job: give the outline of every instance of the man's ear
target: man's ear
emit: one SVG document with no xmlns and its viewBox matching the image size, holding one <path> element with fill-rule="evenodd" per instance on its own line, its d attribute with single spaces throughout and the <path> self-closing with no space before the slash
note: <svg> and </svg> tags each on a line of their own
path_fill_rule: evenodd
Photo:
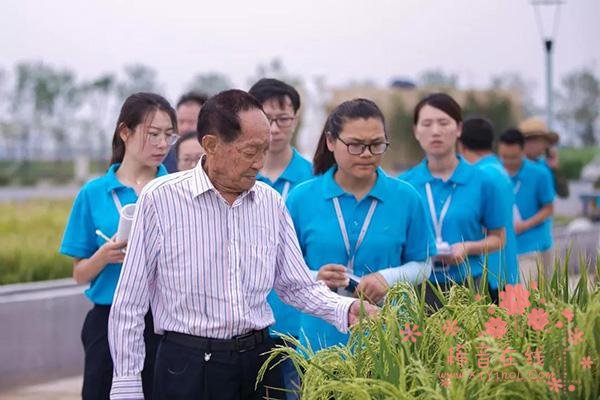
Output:
<svg viewBox="0 0 600 400">
<path fill-rule="evenodd" d="M 207 134 L 202 137 L 201 144 L 204 150 L 207 155 L 214 155 L 216 151 L 216 148 L 218 143 L 218 139 L 216 135 Z"/>
</svg>

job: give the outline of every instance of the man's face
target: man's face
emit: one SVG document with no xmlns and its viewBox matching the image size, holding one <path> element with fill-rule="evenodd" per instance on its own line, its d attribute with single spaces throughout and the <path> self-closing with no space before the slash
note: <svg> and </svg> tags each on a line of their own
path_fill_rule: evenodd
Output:
<svg viewBox="0 0 600 400">
<path fill-rule="evenodd" d="M 177 109 L 177 116 L 178 130 L 180 134 L 188 133 L 197 129 L 197 124 L 200 110 L 201 106 L 195 102 L 187 102 L 180 105 Z"/>
<path fill-rule="evenodd" d="M 297 120 L 291 100 L 288 96 L 284 96 L 284 103 L 280 103 L 278 98 L 269 99 L 263 103 L 263 108 L 269 120 L 273 121 L 270 126 L 270 132 L 271 136 L 269 152 L 276 154 L 286 149 L 289 145 L 297 125 Z M 277 121 L 272 120 L 277 119 Z"/>
<path fill-rule="evenodd" d="M 526 156 L 530 159 L 535 160 L 542 156 L 545 152 L 548 146 L 547 140 L 540 136 L 535 136 L 525 139 L 525 145 L 524 149 Z"/>
<path fill-rule="evenodd" d="M 263 166 L 265 156 L 269 146 L 270 131 L 267 118 L 261 110 L 257 109 L 240 112 L 239 116 L 241 128 L 241 133 L 237 139 L 232 142 L 227 143 L 219 137 L 212 137 L 215 145 L 208 145 L 206 150 L 209 164 L 212 171 L 220 186 L 231 192 L 240 193 L 250 189 L 255 183 L 257 174 Z M 211 139 L 206 136 L 203 140 L 203 144 L 208 143 L 205 139 Z"/>
<path fill-rule="evenodd" d="M 517 144 L 512 144 L 500 143 L 498 147 L 498 154 L 505 168 L 510 171 L 517 171 L 521 166 L 524 154 L 523 149 Z"/>
</svg>

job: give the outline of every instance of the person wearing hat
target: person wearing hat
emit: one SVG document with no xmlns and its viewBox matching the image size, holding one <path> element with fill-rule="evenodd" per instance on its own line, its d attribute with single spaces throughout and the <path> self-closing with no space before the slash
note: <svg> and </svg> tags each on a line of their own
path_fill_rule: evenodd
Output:
<svg viewBox="0 0 600 400">
<path fill-rule="evenodd" d="M 569 193 L 568 183 L 566 179 L 560 172 L 558 168 L 558 155 L 556 151 L 556 146 L 559 141 L 559 135 L 555 132 L 548 129 L 545 123 L 542 119 L 535 117 L 524 119 L 519 125 L 519 129 L 525 138 L 525 144 L 524 151 L 527 158 L 533 161 L 541 164 L 549 170 L 553 179 L 554 189 L 557 195 L 562 198 L 568 197 Z"/>
</svg>

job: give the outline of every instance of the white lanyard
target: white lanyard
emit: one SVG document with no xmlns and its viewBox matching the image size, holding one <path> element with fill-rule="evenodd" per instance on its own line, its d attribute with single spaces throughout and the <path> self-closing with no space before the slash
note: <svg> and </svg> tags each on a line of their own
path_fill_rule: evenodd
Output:
<svg viewBox="0 0 600 400">
<path fill-rule="evenodd" d="M 285 181 L 281 195 L 284 201 L 285 202 L 287 198 L 289 190 L 291 185 L 289 181 Z"/>
<path fill-rule="evenodd" d="M 519 179 L 514 186 L 513 190 L 515 197 L 515 202 L 513 206 L 513 221 L 521 221 L 522 217 L 519 209 L 516 202 L 516 196 L 518 193 L 521 187 L 521 182 Z"/>
<path fill-rule="evenodd" d="M 521 182 L 519 179 L 514 186 L 513 188 L 513 192 L 516 196 L 517 195 L 521 187 Z"/>
<path fill-rule="evenodd" d="M 364 239 L 376 207 L 377 205 L 377 200 L 373 199 L 364 221 L 355 245 L 354 251 L 351 252 L 349 239 L 342 211 L 337 197 L 333 197 L 333 201 L 335 210 L 346 250 L 348 258 L 348 262 L 347 267 L 350 273 L 353 273 L 354 269 L 354 259 L 357 252 Z"/>
<path fill-rule="evenodd" d="M 448 197 L 445 201 L 442 207 L 439 218 L 439 220 L 436 212 L 435 205 L 432 192 L 430 183 L 428 181 L 425 185 L 429 209 L 432 220 L 434 226 L 437 244 L 443 242 L 442 234 L 442 230 L 443 222 L 445 218 L 452 200 L 452 195 L 456 185 L 453 184 L 452 191 Z"/>
<path fill-rule="evenodd" d="M 112 191 L 112 195 L 113 201 L 116 207 L 119 214 L 121 213 L 122 208 L 122 204 L 115 191 L 113 189 Z"/>
</svg>

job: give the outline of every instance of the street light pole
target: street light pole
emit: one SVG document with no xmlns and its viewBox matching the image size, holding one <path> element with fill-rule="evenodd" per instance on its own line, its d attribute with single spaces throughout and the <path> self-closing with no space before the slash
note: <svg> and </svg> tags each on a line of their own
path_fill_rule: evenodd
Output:
<svg viewBox="0 0 600 400">
<path fill-rule="evenodd" d="M 553 95 L 552 91 L 553 85 L 553 65 L 552 61 L 553 39 L 547 39 L 544 41 L 545 47 L 546 78 L 546 116 L 548 129 L 551 131 L 553 130 L 553 118 L 554 114 L 553 103 Z"/>
<path fill-rule="evenodd" d="M 544 44 L 545 54 L 546 88 L 546 122 L 549 130 L 553 130 L 554 126 L 553 82 L 553 52 L 554 38 L 556 34 L 560 12 L 560 5 L 565 1 L 561 0 L 531 0 L 535 13 L 539 32 Z M 552 26 L 550 31 L 546 33 L 540 12 L 541 7 L 551 8 L 554 5 L 554 14 L 552 17 Z"/>
</svg>

